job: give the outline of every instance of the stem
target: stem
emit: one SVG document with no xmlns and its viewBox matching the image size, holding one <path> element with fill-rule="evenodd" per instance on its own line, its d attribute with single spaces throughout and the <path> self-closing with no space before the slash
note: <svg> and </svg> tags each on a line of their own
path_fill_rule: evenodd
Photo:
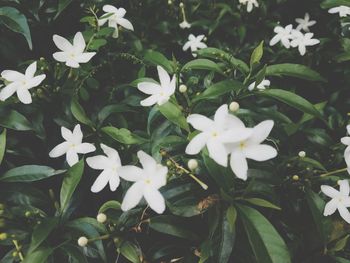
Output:
<svg viewBox="0 0 350 263">
<path fill-rule="evenodd" d="M 13 240 L 13 242 L 15 246 L 16 250 L 18 253 L 18 255 L 21 261 L 24 261 L 24 258 L 22 252 L 20 250 L 20 246 L 19 248 L 18 241 L 17 240 Z"/>
<path fill-rule="evenodd" d="M 106 234 L 106 235 L 101 236 L 89 239 L 87 240 L 90 242 L 92 242 L 100 240 L 105 240 L 109 238 L 110 236 L 110 234 Z"/>
<path fill-rule="evenodd" d="M 341 169 L 330 172 L 323 174 L 320 175 L 320 177 L 325 177 L 331 175 L 337 174 L 340 173 L 345 172 L 349 169 L 348 168 L 344 168 L 342 169 Z"/>
</svg>

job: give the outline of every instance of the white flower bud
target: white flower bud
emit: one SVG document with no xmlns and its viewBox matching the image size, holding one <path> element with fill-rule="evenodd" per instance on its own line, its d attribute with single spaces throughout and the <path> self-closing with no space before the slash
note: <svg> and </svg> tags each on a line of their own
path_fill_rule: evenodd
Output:
<svg viewBox="0 0 350 263">
<path fill-rule="evenodd" d="M 99 223 L 105 223 L 107 220 L 107 218 L 106 214 L 102 213 L 100 213 L 96 216 L 98 217 L 96 218 Z"/>
<path fill-rule="evenodd" d="M 88 243 L 88 239 L 84 236 L 83 236 L 79 238 L 78 241 L 78 245 L 82 247 L 85 247 Z"/>
<path fill-rule="evenodd" d="M 306 152 L 304 151 L 300 151 L 298 154 L 298 155 L 300 158 L 304 158 L 306 156 Z"/>
<path fill-rule="evenodd" d="M 182 7 L 183 9 L 184 5 L 181 1 L 179 5 L 181 9 Z"/>
<path fill-rule="evenodd" d="M 183 84 L 182 83 L 179 87 L 179 91 L 182 93 L 185 93 L 187 90 L 187 86 Z"/>
<path fill-rule="evenodd" d="M 189 169 L 193 171 L 194 170 L 198 168 L 198 161 L 195 159 L 191 159 L 187 162 L 189 163 L 187 164 Z"/>
<path fill-rule="evenodd" d="M 240 107 L 239 103 L 234 101 L 235 102 L 231 102 L 229 106 L 229 110 L 232 112 L 234 112 L 238 111 Z"/>
</svg>

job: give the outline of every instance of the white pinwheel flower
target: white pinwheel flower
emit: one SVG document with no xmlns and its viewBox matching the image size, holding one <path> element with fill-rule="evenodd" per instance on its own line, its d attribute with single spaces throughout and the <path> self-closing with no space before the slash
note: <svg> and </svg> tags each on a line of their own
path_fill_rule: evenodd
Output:
<svg viewBox="0 0 350 263">
<path fill-rule="evenodd" d="M 97 53 L 95 52 L 84 52 L 86 45 L 85 41 L 81 32 L 77 32 L 74 37 L 72 44 L 66 39 L 58 35 L 53 35 L 53 40 L 55 44 L 61 51 L 60 52 L 56 52 L 52 55 L 56 61 L 63 62 L 69 67 L 76 68 L 80 67 L 79 63 L 85 63 L 89 62 L 92 57 Z"/>
<path fill-rule="evenodd" d="M 205 116 L 198 114 L 192 114 L 187 117 L 187 122 L 191 124 L 195 129 L 200 131 L 200 133 L 194 137 L 186 147 L 186 154 L 193 155 L 198 154 L 206 145 L 209 153 L 209 157 L 222 166 L 227 167 L 228 157 L 228 152 L 224 145 L 227 143 L 232 143 L 241 141 L 247 139 L 252 133 L 251 129 L 248 129 L 241 125 L 243 123 L 235 116 L 228 113 L 228 105 L 225 104 L 218 108 L 214 116 L 214 121 Z"/>
<path fill-rule="evenodd" d="M 341 143 L 347 146 L 344 152 L 344 158 L 348 168 L 348 172 L 350 175 L 350 136 L 344 136 L 346 137 L 341 138 Z M 350 135 L 350 125 L 347 125 L 347 131 L 348 135 Z"/>
<path fill-rule="evenodd" d="M 180 28 L 184 29 L 189 28 L 191 28 L 191 24 L 187 21 L 185 20 L 179 24 Z"/>
<path fill-rule="evenodd" d="M 195 57 L 198 55 L 194 53 L 194 52 L 200 49 L 206 48 L 207 46 L 206 44 L 202 42 L 204 40 L 205 36 L 206 35 L 198 35 L 197 37 L 192 34 L 190 34 L 188 38 L 188 41 L 184 44 L 183 49 L 183 51 L 187 51 L 189 48 L 191 51 L 193 56 Z"/>
<path fill-rule="evenodd" d="M 18 98 L 22 103 L 26 104 L 30 104 L 32 101 L 31 95 L 29 89 L 36 87 L 47 77 L 43 74 L 36 76 L 35 75 L 37 67 L 37 62 L 34 62 L 28 66 L 24 74 L 16 71 L 10 70 L 6 70 L 2 71 L 1 76 L 4 79 L 9 82 L 0 92 L 0 101 L 4 101 L 15 93 L 16 93 Z"/>
<path fill-rule="evenodd" d="M 268 87 L 270 86 L 270 80 L 264 79 L 257 85 L 257 87 L 256 88 L 260 90 L 264 90 Z M 254 91 L 255 83 L 257 82 L 255 82 L 251 83 L 248 87 L 248 90 L 252 91 L 253 89 Z"/>
<path fill-rule="evenodd" d="M 276 26 L 273 31 L 277 34 L 270 40 L 270 46 L 273 46 L 279 42 L 280 42 L 284 45 L 283 46 L 287 48 L 287 49 L 290 48 L 290 40 L 293 38 L 291 34 L 293 29 L 293 26 L 290 24 L 285 27 L 280 26 Z"/>
<path fill-rule="evenodd" d="M 268 136 L 273 128 L 274 122 L 271 120 L 267 120 L 260 123 L 253 128 L 251 134 L 248 138 L 237 143 L 231 144 L 226 145 L 227 149 L 231 154 L 230 159 L 230 165 L 232 170 L 239 179 L 246 180 L 247 178 L 248 166 L 247 159 L 251 159 L 257 161 L 265 161 L 273 158 L 277 156 L 277 152 L 276 149 L 269 145 L 261 144 Z M 239 126 L 244 127 L 243 122 Z"/>
<path fill-rule="evenodd" d="M 324 209 L 324 216 L 328 216 L 333 214 L 336 210 L 338 210 L 341 217 L 348 223 L 350 223 L 350 214 L 347 208 L 348 207 L 350 207 L 350 200 L 349 193 L 350 191 L 349 184 L 348 180 L 340 180 L 338 181 L 339 187 L 340 185 L 339 191 L 330 186 L 326 185 L 321 185 L 321 191 L 326 195 L 331 198 L 332 198 L 326 205 Z"/>
<path fill-rule="evenodd" d="M 174 75 L 171 80 L 170 77 L 166 70 L 160 66 L 157 66 L 158 75 L 159 75 L 160 84 L 152 82 L 142 82 L 138 84 L 137 88 L 142 92 L 151 96 L 143 100 L 139 103 L 143 106 L 151 106 L 155 104 L 161 105 L 167 102 L 170 98 L 175 92 L 176 86 L 176 76 Z"/>
<path fill-rule="evenodd" d="M 124 197 L 121 207 L 123 211 L 127 211 L 135 207 L 141 200 L 144 197 L 150 208 L 159 214 L 163 213 L 166 207 L 164 198 L 158 189 L 166 185 L 166 179 L 168 171 L 168 168 L 159 164 L 149 155 L 142 151 L 138 151 L 137 155 L 143 168 L 138 168 L 140 167 L 130 165 L 122 166 L 119 170 L 119 174 L 124 180 L 135 182 L 127 191 Z"/>
<path fill-rule="evenodd" d="M 95 193 L 99 192 L 109 183 L 110 188 L 111 192 L 116 190 L 120 183 L 120 179 L 118 173 L 118 169 L 122 166 L 118 151 L 114 149 L 103 144 L 100 144 L 101 148 L 106 155 L 99 155 L 87 158 L 86 161 L 89 166 L 94 169 L 99 170 L 103 170 L 97 178 L 91 188 L 91 191 Z"/>
<path fill-rule="evenodd" d="M 134 31 L 133 25 L 132 25 L 130 21 L 124 18 L 126 11 L 124 8 L 117 8 L 111 5 L 104 5 L 103 7 L 103 11 L 106 12 L 98 21 L 99 25 L 101 26 L 105 24 L 108 20 L 108 27 L 116 28 L 113 34 L 113 38 L 118 38 L 119 33 L 118 26 L 119 25 L 124 28 L 129 30 Z M 105 18 L 102 17 L 107 17 Z"/>
<path fill-rule="evenodd" d="M 316 21 L 312 20 L 310 20 L 310 16 L 307 12 L 304 17 L 305 18 L 296 18 L 295 20 L 298 24 L 296 30 L 304 30 L 305 32 L 309 32 L 309 27 L 310 27 L 316 24 Z"/>
<path fill-rule="evenodd" d="M 254 6 L 257 7 L 259 7 L 259 2 L 258 4 L 257 0 L 239 0 L 239 3 L 247 6 L 247 12 L 251 12 L 253 10 Z"/>
<path fill-rule="evenodd" d="M 313 46 L 318 44 L 321 42 L 317 39 L 314 39 L 312 38 L 314 34 L 312 33 L 307 33 L 303 34 L 303 33 L 297 30 L 293 30 L 292 33 L 293 39 L 291 42 L 291 46 L 294 47 L 298 47 L 298 49 L 301 56 L 305 55 L 307 46 Z"/>
<path fill-rule="evenodd" d="M 340 18 L 341 17 L 345 17 L 349 15 L 350 15 L 350 7 L 348 6 L 340 5 L 342 6 L 334 7 L 328 10 L 328 13 L 335 14 L 335 13 L 339 13 Z"/>
<path fill-rule="evenodd" d="M 48 155 L 52 158 L 56 158 L 66 154 L 66 159 L 69 166 L 72 166 L 78 162 L 79 158 L 78 154 L 86 154 L 95 151 L 96 149 L 94 145 L 89 143 L 82 143 L 83 135 L 80 125 L 78 123 L 74 128 L 73 132 L 68 129 L 64 127 L 61 127 L 61 134 L 65 141 L 52 149 Z"/>
</svg>

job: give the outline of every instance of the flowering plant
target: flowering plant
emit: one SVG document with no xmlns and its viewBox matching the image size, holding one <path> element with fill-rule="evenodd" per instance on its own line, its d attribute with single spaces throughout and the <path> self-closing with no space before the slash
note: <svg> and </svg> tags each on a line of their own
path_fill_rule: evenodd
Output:
<svg viewBox="0 0 350 263">
<path fill-rule="evenodd" d="M 349 28 L 350 2 L 337 0 L 311 1 L 294 10 L 292 0 L 183 1 L 137 0 L 121 1 L 3 1 L 0 7 L 0 55 L 0 228 L 1 262 L 43 263 L 48 262 L 125 262 L 278 263 L 349 262 L 350 189 L 349 185 L 350 165 L 349 84 L 350 37 Z"/>
</svg>

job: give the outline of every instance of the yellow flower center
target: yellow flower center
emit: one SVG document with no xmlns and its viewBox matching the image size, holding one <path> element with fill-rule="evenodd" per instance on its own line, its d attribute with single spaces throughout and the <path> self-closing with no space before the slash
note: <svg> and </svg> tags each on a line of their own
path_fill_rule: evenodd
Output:
<svg viewBox="0 0 350 263">
<path fill-rule="evenodd" d="M 151 180 L 150 179 L 146 179 L 145 182 L 147 184 L 151 184 Z"/>
<path fill-rule="evenodd" d="M 240 147 L 242 149 L 244 149 L 246 147 L 245 142 L 240 142 L 239 148 Z"/>
<path fill-rule="evenodd" d="M 211 133 L 212 137 L 217 137 L 218 136 L 218 132 L 215 131 Z"/>
</svg>

